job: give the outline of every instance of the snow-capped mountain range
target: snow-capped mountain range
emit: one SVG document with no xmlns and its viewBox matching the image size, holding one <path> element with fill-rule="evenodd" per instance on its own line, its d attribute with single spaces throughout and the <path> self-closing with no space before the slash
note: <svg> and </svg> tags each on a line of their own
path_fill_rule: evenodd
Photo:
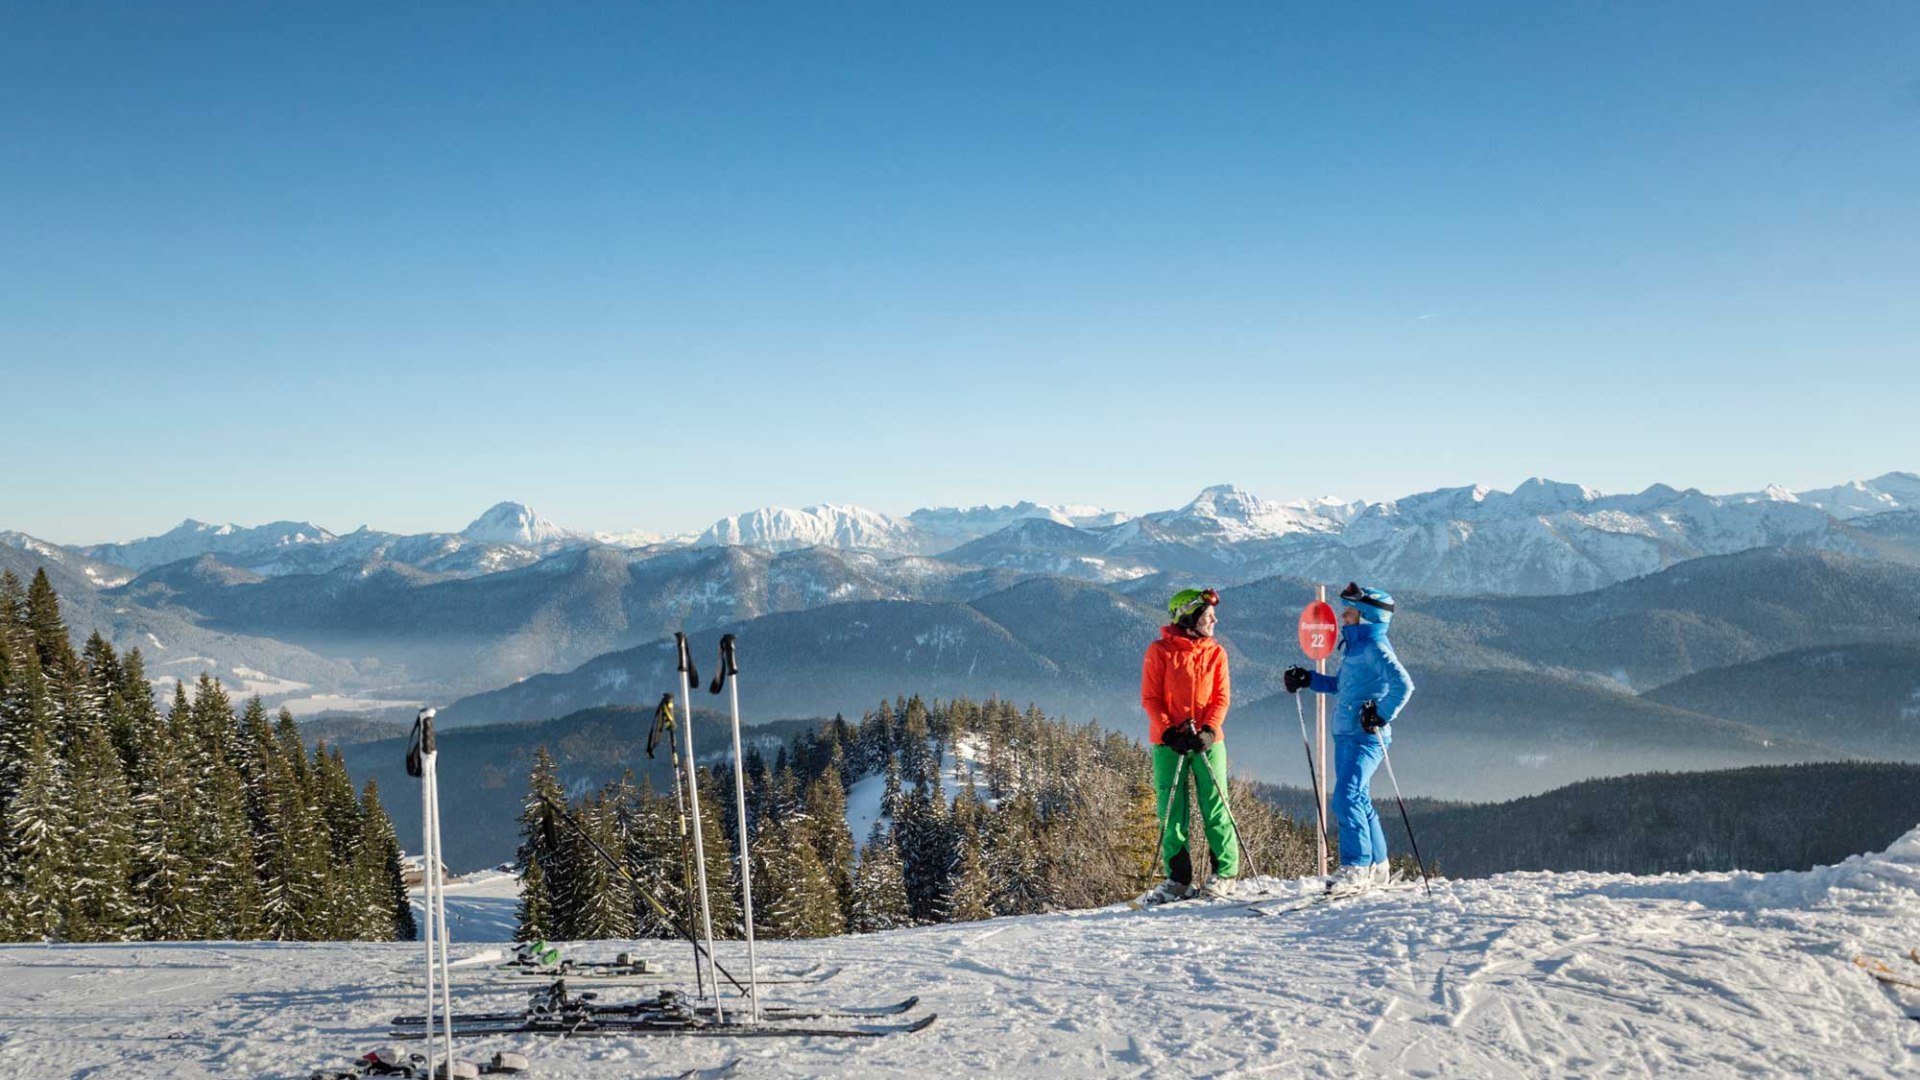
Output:
<svg viewBox="0 0 1920 1080">
<path fill-rule="evenodd" d="M 1720 496 L 1658 484 L 1636 494 L 1610 495 L 1576 484 L 1530 478 L 1509 492 L 1482 486 L 1443 488 L 1376 504 L 1328 497 L 1280 504 L 1226 484 L 1207 488 L 1182 507 L 1134 516 L 1087 506 L 1035 504 L 918 509 L 902 517 L 850 504 L 763 508 L 721 519 L 700 531 L 667 538 L 645 533 L 587 533 L 562 527 L 520 502 L 498 503 L 457 533 L 393 534 L 367 528 L 340 535 L 309 522 L 280 521 L 254 527 L 186 521 L 166 534 L 120 543 L 56 549 L 89 561 L 89 576 L 103 585 L 126 579 L 115 567 L 137 572 L 205 555 L 268 577 L 397 563 L 434 575 L 470 577 L 523 567 L 572 548 L 606 546 L 646 551 L 737 546 L 777 553 L 819 547 L 886 558 L 935 556 L 949 564 L 1115 583 L 1163 574 L 1197 576 L 1223 586 L 1282 573 L 1325 580 L 1367 578 L 1429 593 L 1561 594 L 1597 588 L 1697 557 L 1782 544 L 1873 555 L 1886 541 L 1863 533 L 1863 519 L 1920 512 L 1920 475 L 1894 471 L 1874 479 L 1797 492 L 1778 487 Z M 0 534 L 0 544 L 57 548 L 20 534 Z"/>
</svg>

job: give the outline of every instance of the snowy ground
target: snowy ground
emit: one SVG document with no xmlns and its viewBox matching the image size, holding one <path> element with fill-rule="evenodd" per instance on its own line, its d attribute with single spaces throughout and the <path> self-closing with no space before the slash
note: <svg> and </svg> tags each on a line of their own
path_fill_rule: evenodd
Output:
<svg viewBox="0 0 1920 1080">
<path fill-rule="evenodd" d="M 941 1020 L 925 1033 L 870 1042 L 491 1038 L 468 1043 L 466 1057 L 512 1046 L 532 1055 L 540 1077 L 670 1077 L 739 1060 L 738 1076 L 1214 1076 L 1895 1075 L 1920 1070 L 1920 991 L 1902 999 L 1852 966 L 1854 955 L 1871 952 L 1920 974 L 1901 954 L 1920 942 L 1920 828 L 1885 853 L 1802 874 L 1663 877 L 1527 874 L 1442 885 L 1434 899 L 1403 890 L 1262 920 L 1226 910 L 1098 911 L 912 930 L 873 936 L 762 945 L 762 967 L 796 969 L 824 960 L 842 972 L 824 983 L 779 987 L 771 1001 L 878 1002 L 918 993 Z M 418 1010 L 414 946 L 178 945 L 0 948 L 0 1076 L 301 1076 L 378 1044 L 393 1013 Z M 457 1004 L 510 1006 L 524 994 L 484 969 L 457 971 Z M 637 950 L 684 970 L 685 945 L 640 943 Z M 474 883 L 466 903 L 501 902 L 499 880 Z M 569 950 L 584 958 L 637 946 L 601 941 Z M 739 945 L 722 945 L 722 961 L 745 966 Z M 608 988 L 610 1000 L 647 991 Z"/>
</svg>

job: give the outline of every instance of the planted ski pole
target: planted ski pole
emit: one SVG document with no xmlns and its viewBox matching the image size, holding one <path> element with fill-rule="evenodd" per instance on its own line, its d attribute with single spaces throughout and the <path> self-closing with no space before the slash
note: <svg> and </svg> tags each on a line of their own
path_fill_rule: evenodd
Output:
<svg viewBox="0 0 1920 1080">
<path fill-rule="evenodd" d="M 1208 770 L 1208 774 L 1220 796 L 1222 807 L 1225 811 L 1241 855 L 1246 864 L 1241 876 L 1251 877 L 1256 875 L 1251 855 L 1238 828 L 1231 806 L 1229 791 L 1226 782 L 1220 775 L 1205 750 L 1192 753 L 1204 761 Z"/>
<path fill-rule="evenodd" d="M 698 675 L 692 659 L 688 639 L 684 633 L 675 632 L 680 682 L 680 699 L 688 708 L 684 735 L 686 759 L 685 763 L 688 803 L 692 825 L 692 836 L 701 920 L 708 964 L 717 967 L 713 954 L 713 938 L 696 769 L 696 755 L 692 740 L 691 687 L 698 684 Z M 718 975 L 713 979 L 716 992 L 714 998 L 719 1019 L 724 1022 L 724 1013 L 719 1011 Z"/>
<path fill-rule="evenodd" d="M 665 735 L 670 754 L 674 796 L 678 820 L 678 830 L 682 876 L 682 896 L 686 903 L 688 924 L 692 925 L 693 913 L 694 887 L 686 805 L 683 793 L 679 753 L 675 741 L 675 723 L 672 693 L 664 693 L 657 705 L 645 752 L 652 760 L 659 736 Z M 694 958 L 697 996 L 704 1000 L 706 978 L 696 943 Z"/>
<path fill-rule="evenodd" d="M 442 1076 L 454 1076 L 452 1016 L 447 953 L 449 938 L 447 934 L 441 859 L 437 783 L 437 747 L 433 727 L 436 710 L 430 707 L 418 711 L 406 762 L 407 773 L 421 780 L 422 802 L 423 914 L 422 936 L 425 943 L 426 977 L 426 1038 L 428 1042 L 428 1074 L 433 1075 L 433 1041 L 436 1033 L 435 1010 L 439 1007 L 443 1055 Z"/>
<path fill-rule="evenodd" d="M 1382 754 L 1395 794 L 1416 862 L 1419 867 L 1427 895 L 1431 898 L 1432 892 L 1430 879 L 1426 865 L 1419 852 L 1407 809 L 1395 777 L 1390 757 L 1383 739 L 1382 744 Z"/>
<path fill-rule="evenodd" d="M 1318 840 L 1325 850 L 1333 847 L 1327 836 L 1327 824 L 1322 814 L 1322 810 L 1325 804 L 1320 796 L 1319 773 L 1314 760 L 1312 745 L 1304 719 L 1304 710 L 1298 693 L 1295 693 L 1296 710 L 1310 775 L 1310 779 L 1314 800 L 1314 810 L 1318 832 Z"/>
<path fill-rule="evenodd" d="M 1149 876 L 1164 869 L 1165 860 L 1164 851 L 1166 834 L 1170 824 L 1172 811 L 1175 801 L 1182 792 L 1186 755 L 1182 754 L 1176 758 L 1173 782 L 1168 791 L 1166 803 L 1161 812 L 1160 826 L 1155 845 L 1152 851 Z"/>
<path fill-rule="evenodd" d="M 724 978 L 743 994 L 748 993 L 748 988 L 736 979 L 712 957 L 711 952 L 702 946 L 692 926 L 682 924 L 668 908 L 647 888 L 624 862 L 611 854 L 566 807 L 548 795 L 542 793 L 539 797 L 545 807 L 579 836 L 591 850 L 625 879 L 635 891 L 661 918 L 691 943 L 697 955 L 706 959 L 714 968 L 720 978 Z"/>
<path fill-rule="evenodd" d="M 736 819 L 745 934 L 749 962 L 750 1016 L 756 1023 L 760 1017 L 757 977 L 748 819 L 746 811 L 739 699 L 737 684 L 738 670 L 735 635 L 728 633 L 720 638 L 718 668 L 708 691 L 717 695 L 725 685 L 730 691 L 731 721 L 736 804 Z"/>
</svg>

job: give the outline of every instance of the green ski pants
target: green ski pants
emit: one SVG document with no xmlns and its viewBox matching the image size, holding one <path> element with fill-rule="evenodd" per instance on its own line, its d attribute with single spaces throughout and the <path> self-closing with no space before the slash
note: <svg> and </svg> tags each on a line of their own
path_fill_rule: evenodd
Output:
<svg viewBox="0 0 1920 1080">
<path fill-rule="evenodd" d="M 1170 860 L 1187 848 L 1189 806 L 1187 790 L 1189 777 L 1197 796 L 1201 817 L 1218 878 L 1229 879 L 1239 876 L 1239 845 L 1225 794 L 1221 787 L 1227 776 L 1225 744 L 1217 743 L 1203 754 L 1188 755 L 1185 767 L 1179 767 L 1181 754 L 1163 745 L 1152 746 L 1153 775 L 1156 798 L 1156 822 L 1167 822 L 1160 843 L 1162 862 L 1171 877 Z M 1182 777 L 1178 792 L 1173 789 L 1176 768 Z M 1170 798 L 1174 805 L 1170 816 L 1167 810 Z"/>
</svg>

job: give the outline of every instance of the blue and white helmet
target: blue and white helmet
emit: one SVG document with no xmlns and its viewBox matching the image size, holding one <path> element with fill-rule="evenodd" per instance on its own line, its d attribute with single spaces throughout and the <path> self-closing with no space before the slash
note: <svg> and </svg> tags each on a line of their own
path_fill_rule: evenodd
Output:
<svg viewBox="0 0 1920 1080">
<path fill-rule="evenodd" d="M 1342 605 L 1356 610 L 1364 621 L 1383 625 L 1390 624 L 1395 607 L 1393 597 L 1383 590 L 1365 587 L 1351 582 L 1338 594 Z"/>
</svg>

